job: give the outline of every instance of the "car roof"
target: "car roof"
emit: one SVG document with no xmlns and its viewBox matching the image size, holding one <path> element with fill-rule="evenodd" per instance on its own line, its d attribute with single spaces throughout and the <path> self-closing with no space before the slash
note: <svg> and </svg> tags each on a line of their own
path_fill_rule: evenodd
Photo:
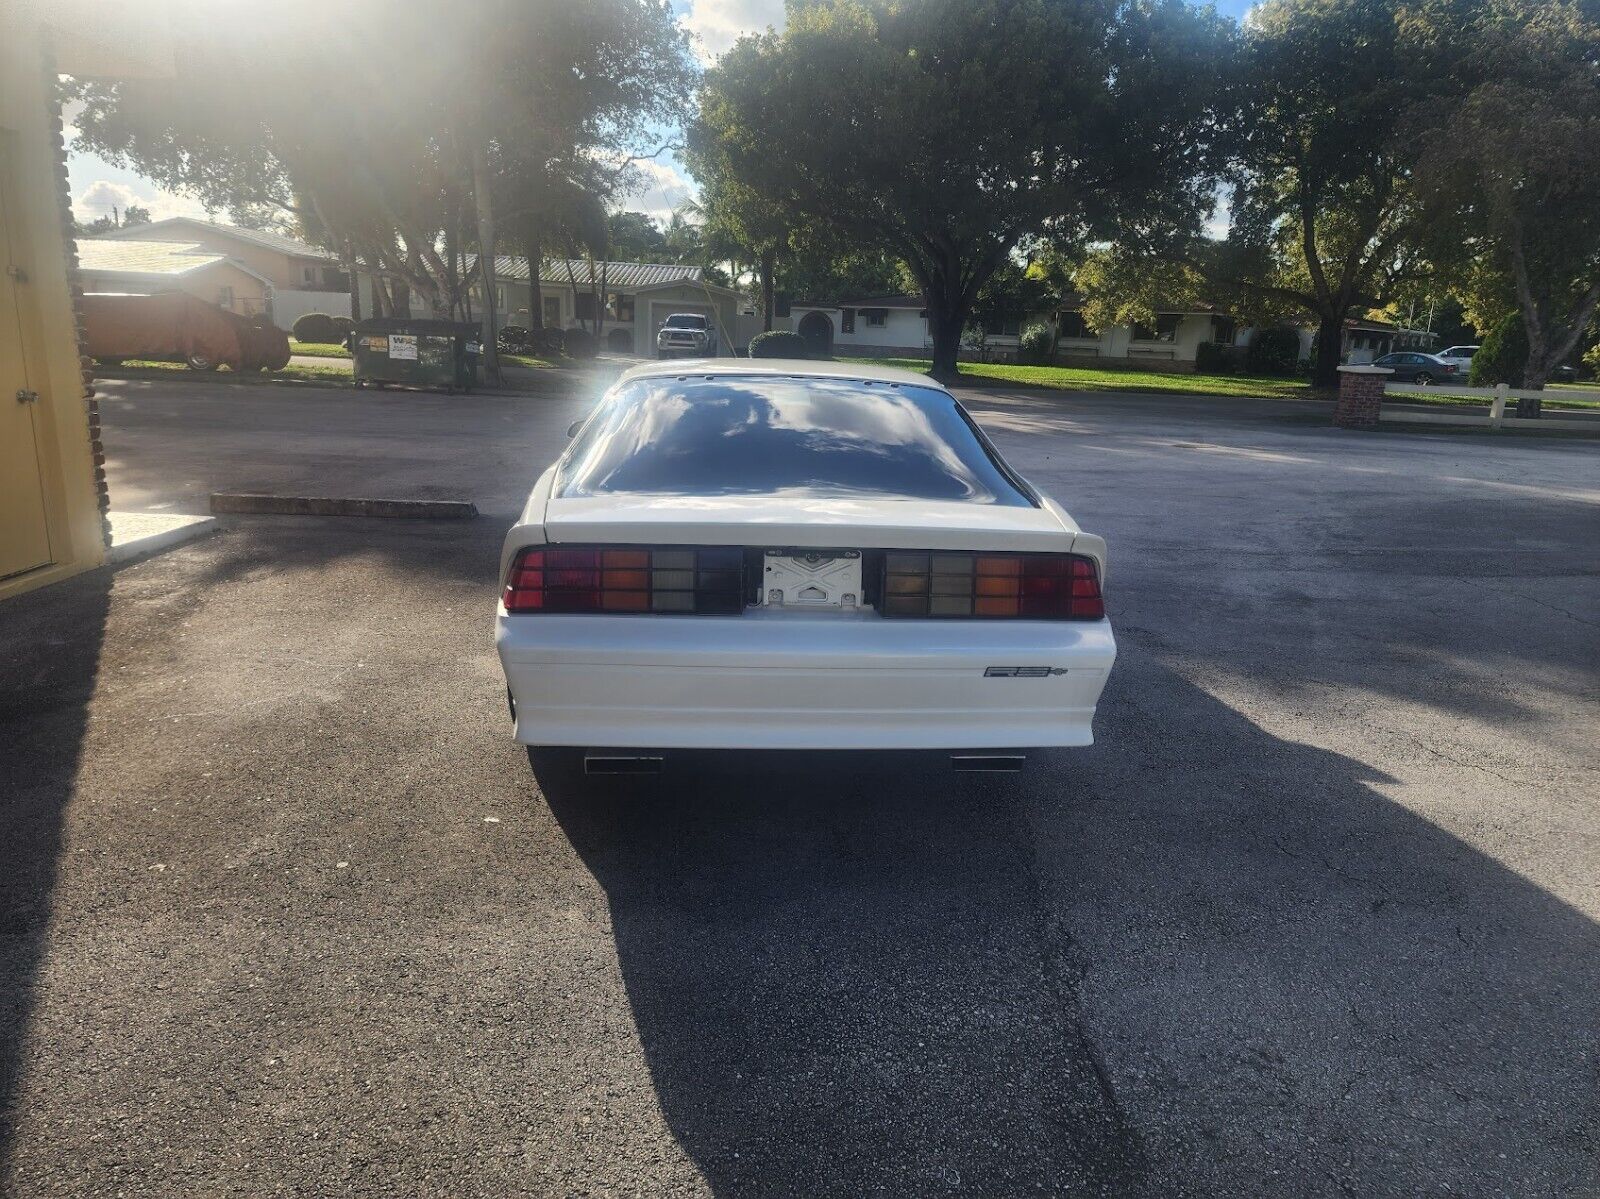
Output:
<svg viewBox="0 0 1600 1199">
<path fill-rule="evenodd" d="M 731 376 L 836 379 L 918 386 L 939 390 L 946 390 L 929 376 L 900 368 L 851 363 L 780 359 L 680 359 L 647 362 L 634 367 L 624 373 L 618 382 L 663 376 L 708 378 Z"/>
</svg>

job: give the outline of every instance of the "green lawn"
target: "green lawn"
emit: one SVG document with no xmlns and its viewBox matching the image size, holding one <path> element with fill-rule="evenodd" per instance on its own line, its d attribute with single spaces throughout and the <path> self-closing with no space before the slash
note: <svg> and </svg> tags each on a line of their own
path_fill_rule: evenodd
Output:
<svg viewBox="0 0 1600 1199">
<path fill-rule="evenodd" d="M 290 337 L 289 342 L 291 354 L 305 356 L 348 359 L 351 355 L 349 351 L 342 345 L 335 343 L 324 343 L 300 342 Z"/>
<path fill-rule="evenodd" d="M 1424 395 L 1418 394 L 1396 394 L 1388 397 L 1391 401 L 1432 405 L 1489 408 L 1492 397 L 1451 394 L 1441 388 Z M 1542 407 L 1547 409 L 1588 410 L 1600 409 L 1600 399 L 1590 399 L 1554 394 L 1555 389 L 1563 385 L 1549 385 L 1542 401 Z M 1507 405 L 1508 413 L 1514 410 L 1516 401 L 1512 399 Z"/>
<path fill-rule="evenodd" d="M 960 375 L 979 383 L 1000 382 L 1074 392 L 1126 392 L 1214 396 L 1301 399 L 1329 398 L 1311 388 L 1309 380 L 1301 378 L 1223 376 L 1078 367 L 1038 366 L 960 362 Z M 1390 397 L 1397 402 L 1457 407 L 1488 407 L 1488 397 L 1451 395 L 1442 391 L 1426 395 L 1408 394 Z M 931 366 L 930 360 L 891 358 L 842 358 L 838 361 L 894 366 L 925 373 Z M 1543 406 L 1554 409 L 1600 409 L 1600 399 L 1547 395 Z M 1574 385 L 1552 384 L 1550 391 Z"/>
<path fill-rule="evenodd" d="M 1009 383 L 1067 391 L 1114 391 L 1235 397 L 1308 398 L 1315 395 L 1306 379 L 1238 376 L 1218 376 L 1081 367 L 1033 366 L 963 362 L 958 366 L 962 376 L 977 381 Z M 843 358 L 839 361 L 895 366 L 924 373 L 932 366 L 929 359 Z"/>
<path fill-rule="evenodd" d="M 112 377 L 127 375 L 134 377 L 176 373 L 191 377 L 194 382 L 211 381 L 234 383 L 270 383 L 287 379 L 312 382 L 350 382 L 352 373 L 345 367 L 290 364 L 277 371 L 248 371 L 236 372 L 223 368 L 210 372 L 190 371 L 184 363 L 164 361 L 125 360 L 119 367 L 96 367 L 96 374 Z"/>
<path fill-rule="evenodd" d="M 529 355 L 522 355 L 502 353 L 499 357 L 502 363 L 537 369 L 552 368 L 557 367 L 556 363 Z"/>
</svg>

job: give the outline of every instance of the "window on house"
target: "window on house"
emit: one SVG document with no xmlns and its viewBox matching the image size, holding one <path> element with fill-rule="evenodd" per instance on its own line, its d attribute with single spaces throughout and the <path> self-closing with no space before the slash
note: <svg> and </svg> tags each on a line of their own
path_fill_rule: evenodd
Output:
<svg viewBox="0 0 1600 1199">
<path fill-rule="evenodd" d="M 635 320 L 635 304 L 633 296 L 619 293 L 611 293 L 608 311 L 610 318 L 619 322 L 630 323 Z"/>
<path fill-rule="evenodd" d="M 1059 328 L 1060 336 L 1068 338 L 1096 338 L 1095 332 L 1088 327 L 1080 311 L 1074 310 L 1060 312 L 1059 321 Z"/>
<path fill-rule="evenodd" d="M 875 308 L 862 310 L 867 326 L 879 328 L 886 327 L 888 310 Z"/>
<path fill-rule="evenodd" d="M 1154 331 L 1151 327 L 1135 321 L 1131 327 L 1131 340 L 1136 341 L 1150 341 L 1155 339 Z"/>
<path fill-rule="evenodd" d="M 218 306 L 231 310 L 234 305 L 234 296 L 233 289 L 228 286 L 224 286 L 218 288 L 217 299 Z"/>
<path fill-rule="evenodd" d="M 560 298 L 556 296 L 547 296 L 542 298 L 543 318 L 544 324 L 548 327 L 560 327 L 562 323 L 561 306 Z"/>
<path fill-rule="evenodd" d="M 1174 313 L 1162 313 L 1157 315 L 1155 334 L 1155 340 L 1167 342 L 1175 341 L 1179 326 L 1182 320 L 1182 314 Z"/>
<path fill-rule="evenodd" d="M 303 267 L 303 282 L 310 284 L 315 284 L 317 277 L 317 268 L 309 266 Z"/>
<path fill-rule="evenodd" d="M 596 312 L 595 298 L 592 292 L 579 292 L 575 298 L 575 306 L 576 318 L 580 321 L 587 321 L 594 320 Z"/>
<path fill-rule="evenodd" d="M 983 326 L 985 333 L 991 336 L 1015 336 L 1019 334 L 1021 322 L 1020 317 L 1014 316 L 999 316 L 984 321 Z"/>
<path fill-rule="evenodd" d="M 1226 345 L 1234 344 L 1237 334 L 1236 322 L 1233 318 L 1222 316 L 1213 316 L 1213 340 Z"/>
<path fill-rule="evenodd" d="M 855 333 L 855 321 L 856 311 L 852 308 L 844 308 L 840 310 L 841 326 L 842 333 L 851 334 Z"/>
</svg>

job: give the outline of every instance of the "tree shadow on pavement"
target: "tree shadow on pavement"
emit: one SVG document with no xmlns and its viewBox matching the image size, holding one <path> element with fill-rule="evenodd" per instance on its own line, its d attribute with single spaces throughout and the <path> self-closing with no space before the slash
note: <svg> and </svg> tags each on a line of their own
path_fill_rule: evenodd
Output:
<svg viewBox="0 0 1600 1199">
<path fill-rule="evenodd" d="M 3 1190 L 23 1068 L 24 1044 L 48 937 L 66 809 L 71 800 L 89 721 L 89 707 L 98 676 L 113 573 L 102 569 L 0 604 L 0 803 L 0 1186 Z"/>
<path fill-rule="evenodd" d="M 1581 913 L 1378 792 L 1390 780 L 1354 759 L 1277 738 L 1152 658 L 1139 661 L 1108 699 L 1095 749 L 1049 755 L 1023 777 L 953 776 L 944 765 L 736 759 L 649 780 L 585 779 L 570 758 L 543 757 L 535 769 L 550 806 L 608 896 L 621 967 L 665 1118 L 716 1192 L 724 1194 L 1147 1193 L 1547 1193 L 1593 1181 L 1596 1116 L 1592 1080 L 1600 933 Z"/>
</svg>

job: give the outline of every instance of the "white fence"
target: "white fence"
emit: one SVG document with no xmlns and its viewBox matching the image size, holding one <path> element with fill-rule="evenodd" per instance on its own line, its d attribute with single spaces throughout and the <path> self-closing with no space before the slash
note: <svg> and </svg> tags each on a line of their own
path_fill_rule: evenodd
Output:
<svg viewBox="0 0 1600 1199">
<path fill-rule="evenodd" d="M 273 324 L 286 331 L 291 328 L 295 320 L 306 313 L 319 312 L 334 316 L 350 316 L 351 311 L 349 291 L 307 291 L 283 289 L 275 289 L 272 296 L 271 305 Z"/>
<path fill-rule="evenodd" d="M 1385 397 L 1402 397 L 1409 395 L 1437 397 L 1441 395 L 1482 397 L 1489 406 L 1488 416 L 1444 409 L 1430 411 L 1384 408 L 1380 419 L 1387 423 L 1428 423 L 1550 429 L 1574 429 L 1600 432 L 1600 410 L 1589 416 L 1574 410 L 1551 409 L 1548 400 L 1577 399 L 1600 402 L 1600 390 L 1580 390 L 1568 389 L 1539 391 L 1512 389 L 1504 383 L 1491 388 L 1444 386 L 1423 386 L 1390 382 L 1386 388 Z M 1539 418 L 1517 418 L 1514 411 L 1507 415 L 1507 403 L 1525 397 L 1537 397 L 1547 402 Z"/>
</svg>

